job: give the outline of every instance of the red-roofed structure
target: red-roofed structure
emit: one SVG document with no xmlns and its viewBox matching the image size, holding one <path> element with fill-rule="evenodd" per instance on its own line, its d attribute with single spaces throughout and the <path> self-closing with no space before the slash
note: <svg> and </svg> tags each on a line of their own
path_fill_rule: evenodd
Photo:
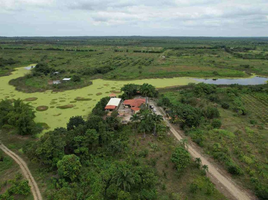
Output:
<svg viewBox="0 0 268 200">
<path fill-rule="evenodd" d="M 130 107 L 133 112 L 135 113 L 139 111 L 140 109 L 140 107 L 141 105 L 146 103 L 146 99 L 132 99 L 128 100 L 125 100 L 123 103 L 124 106 L 126 106 Z"/>
<path fill-rule="evenodd" d="M 116 109 L 116 106 L 111 105 L 107 105 L 105 108 L 105 110 L 112 110 Z"/>
<path fill-rule="evenodd" d="M 111 98 L 116 98 L 118 96 L 116 94 L 112 93 L 108 96 Z"/>
</svg>

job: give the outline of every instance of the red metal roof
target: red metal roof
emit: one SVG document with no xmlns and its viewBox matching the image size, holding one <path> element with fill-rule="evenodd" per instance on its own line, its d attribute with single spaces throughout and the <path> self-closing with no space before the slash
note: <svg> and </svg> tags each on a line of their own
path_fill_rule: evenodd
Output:
<svg viewBox="0 0 268 200">
<path fill-rule="evenodd" d="M 137 107 L 135 107 L 130 108 L 134 111 L 139 111 L 141 109 Z"/>
<path fill-rule="evenodd" d="M 116 106 L 110 105 L 109 105 L 104 108 L 107 110 L 111 110 L 116 109 Z"/>
<path fill-rule="evenodd" d="M 132 107 L 137 107 L 138 108 L 139 107 L 147 101 L 144 99 L 129 99 L 131 100 L 126 100 L 122 103 L 125 105 L 128 105 Z"/>
</svg>

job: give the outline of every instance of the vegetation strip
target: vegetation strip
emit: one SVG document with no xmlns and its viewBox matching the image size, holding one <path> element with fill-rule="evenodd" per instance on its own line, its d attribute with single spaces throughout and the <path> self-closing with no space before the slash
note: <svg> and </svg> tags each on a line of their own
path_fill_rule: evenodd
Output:
<svg viewBox="0 0 268 200">
<path fill-rule="evenodd" d="M 42 197 L 39 188 L 26 164 L 19 156 L 10 150 L 3 144 L 0 141 L 0 148 L 9 156 L 19 165 L 22 171 L 22 172 L 25 177 L 29 182 L 34 199 L 35 200 L 42 200 Z"/>
</svg>

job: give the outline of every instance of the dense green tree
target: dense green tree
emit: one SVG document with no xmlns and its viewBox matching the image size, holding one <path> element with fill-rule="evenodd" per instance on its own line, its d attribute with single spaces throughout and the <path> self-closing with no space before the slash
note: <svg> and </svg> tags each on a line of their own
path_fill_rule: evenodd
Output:
<svg viewBox="0 0 268 200">
<path fill-rule="evenodd" d="M 139 86 L 135 84 L 125 84 L 121 89 L 122 93 L 123 91 L 125 95 L 125 98 L 131 98 L 136 95 L 138 90 Z"/>
<path fill-rule="evenodd" d="M 73 75 L 71 80 L 74 82 L 80 82 L 81 81 L 81 77 L 77 75 Z"/>
<path fill-rule="evenodd" d="M 102 116 L 106 114 L 105 110 L 105 106 L 106 106 L 110 99 L 109 97 L 105 97 L 101 99 L 92 110 L 92 114 L 95 115 Z"/>
<path fill-rule="evenodd" d="M 79 126 L 80 125 L 84 125 L 85 123 L 84 119 L 80 116 L 74 116 L 70 118 L 68 123 L 67 126 L 67 130 L 71 130 Z"/>
<path fill-rule="evenodd" d="M 172 155 L 171 160 L 175 165 L 176 168 L 180 174 L 184 172 L 183 171 L 189 166 L 191 160 L 189 152 L 182 147 L 180 146 L 176 148 Z"/>
<path fill-rule="evenodd" d="M 198 127 L 200 123 L 201 119 L 201 110 L 190 105 L 184 104 L 178 104 L 172 108 L 172 112 L 170 113 L 173 122 L 178 122 L 182 128 L 187 127 Z"/>
<path fill-rule="evenodd" d="M 2 100 L 0 103 L 0 127 L 6 124 L 16 128 L 18 134 L 23 135 L 27 135 L 34 134 L 41 130 L 40 128 L 39 130 L 34 120 L 35 116 L 35 112 L 34 112 L 32 107 L 28 104 L 25 104 L 22 100 L 18 99 L 13 101 L 7 100 Z"/>
<path fill-rule="evenodd" d="M 61 160 L 64 155 L 64 149 L 66 145 L 66 142 L 64 141 L 64 137 L 66 133 L 66 129 L 62 128 L 58 128 L 53 131 L 48 132 L 41 137 L 39 141 L 31 143 L 25 147 L 24 146 L 24 150 L 30 159 L 40 163 L 52 169 L 56 167 L 58 161 Z"/>
<path fill-rule="evenodd" d="M 150 84 L 146 83 L 145 83 L 139 87 L 139 90 L 142 95 L 148 97 L 157 97 L 158 93 L 156 90 L 156 88 Z"/>
<path fill-rule="evenodd" d="M 63 156 L 63 158 L 57 162 L 58 173 L 60 177 L 72 182 L 78 179 L 81 169 L 82 166 L 79 159 L 80 158 L 75 155 L 71 154 L 72 155 L 67 155 Z"/>
<path fill-rule="evenodd" d="M 45 75 L 45 76 L 47 75 L 52 71 L 47 64 L 48 63 L 38 63 L 33 70 L 33 72 L 32 70 L 34 76 L 40 76 Z"/>
<path fill-rule="evenodd" d="M 0 105 L 0 127 L 1 127 L 6 124 L 8 123 L 8 114 L 13 111 L 14 108 L 11 100 L 1 100 Z"/>
</svg>

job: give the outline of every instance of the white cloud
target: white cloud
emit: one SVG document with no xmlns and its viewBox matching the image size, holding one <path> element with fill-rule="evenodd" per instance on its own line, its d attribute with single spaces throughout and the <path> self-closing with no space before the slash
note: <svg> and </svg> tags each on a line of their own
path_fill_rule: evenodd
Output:
<svg viewBox="0 0 268 200">
<path fill-rule="evenodd" d="M 254 31 L 251 27 L 258 28 L 257 34 L 263 31 L 264 36 L 267 32 L 268 27 L 266 27 L 268 19 L 268 4 L 267 0 L 167 0 L 116 0 L 18 0 L 0 0 L 0 27 L 1 25 L 0 35 L 10 35 L 19 34 L 42 35 L 42 30 L 46 33 L 50 31 L 50 35 L 61 35 L 63 30 L 71 30 L 69 33 L 79 35 L 109 35 L 126 33 L 132 35 L 136 34 L 141 35 L 145 33 L 151 35 L 155 35 L 155 30 L 158 30 L 157 34 L 172 35 L 204 35 L 205 30 L 209 27 L 213 29 L 220 28 L 226 36 L 234 34 L 232 29 L 241 30 L 235 33 L 242 36 L 246 34 L 249 29 L 250 35 L 254 35 Z M 218 35 L 218 31 L 205 33 L 208 35 Z M 35 27 L 33 31 L 28 31 L 27 27 Z M 192 32 L 187 31 L 181 32 L 181 30 L 189 30 L 189 27 Z M 19 24 L 25 24 L 25 29 Z M 64 35 L 70 35 L 66 31 Z M 78 31 L 84 30 L 83 34 Z"/>
</svg>

